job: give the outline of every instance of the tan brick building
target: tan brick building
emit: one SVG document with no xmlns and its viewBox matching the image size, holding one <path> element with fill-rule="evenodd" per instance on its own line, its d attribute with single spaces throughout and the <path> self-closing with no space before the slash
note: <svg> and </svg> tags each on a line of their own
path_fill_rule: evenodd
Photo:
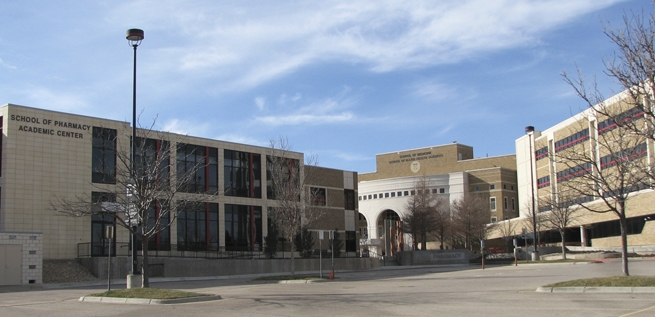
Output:
<svg viewBox="0 0 655 317">
<path fill-rule="evenodd" d="M 42 233 L 42 248 L 35 249 L 43 259 L 71 259 L 83 256 L 106 256 L 107 250 L 103 237 L 106 226 L 115 225 L 115 221 L 102 216 L 68 217 L 54 211 L 52 204 L 58 200 L 121 191 L 116 188 L 116 169 L 121 167 L 116 161 L 116 151 L 129 152 L 131 129 L 130 123 L 7 104 L 0 108 L 1 140 L 0 197 L 0 232 L 13 232 Z M 175 141 L 177 154 L 185 151 L 194 155 L 172 155 L 171 160 L 171 175 L 190 158 L 195 157 L 203 161 L 202 173 L 192 186 L 220 193 L 206 203 L 204 210 L 180 211 L 180 216 L 169 229 L 159 234 L 153 242 L 156 249 L 171 251 L 196 249 L 215 252 L 235 250 L 261 251 L 270 225 L 266 210 L 276 202 L 268 199 L 266 157 L 271 152 L 269 148 L 196 137 L 157 132 L 157 142 Z M 307 186 L 318 188 L 326 194 L 320 207 L 324 210 L 321 222 L 312 224 L 312 229 L 343 230 L 344 252 L 356 253 L 357 173 L 320 167 L 312 167 Z M 129 237 L 128 231 L 119 227 L 117 233 L 118 251 L 128 247 Z M 290 152 L 288 157 L 304 164 L 304 153 Z"/>
<path fill-rule="evenodd" d="M 533 130 L 516 140 L 516 150 L 519 199 L 525 203 L 520 206 L 520 218 L 512 220 L 517 222 L 515 233 L 519 234 L 521 230 L 534 231 L 526 219 L 532 207 L 532 200 L 538 216 L 550 212 L 548 208 L 540 207 L 539 201 L 553 197 L 560 203 L 568 205 L 585 204 L 592 206 L 600 206 L 602 197 L 597 195 L 576 197 L 563 202 L 558 193 L 560 188 L 566 188 L 566 183 L 578 178 L 587 173 L 598 173 L 598 170 L 615 169 L 614 160 L 638 160 L 646 166 L 651 166 L 654 158 L 653 143 L 647 140 L 639 141 L 625 149 L 617 148 L 630 142 L 630 135 L 618 135 L 615 131 L 616 126 L 612 121 L 590 108 L 542 131 Z M 617 217 L 613 212 L 595 213 L 588 211 L 582 211 L 583 216 L 571 224 L 567 233 L 569 245 L 578 245 L 610 249 L 620 247 L 620 232 Z M 655 207 L 652 203 L 655 195 L 649 184 L 637 184 L 632 189 L 627 201 L 628 244 L 632 247 L 655 247 Z M 604 105 L 610 111 L 637 124 L 644 124 L 643 113 L 622 101 L 625 95 L 619 94 L 605 101 Z M 566 159 L 566 152 L 584 154 L 593 159 L 592 164 L 583 164 L 579 166 L 572 166 L 571 161 Z M 559 244 L 559 235 L 547 235 L 541 240 L 542 244 Z M 632 154 L 621 155 L 626 150 Z"/>
<path fill-rule="evenodd" d="M 516 161 L 514 155 L 480 158 L 474 158 L 472 147 L 457 143 L 381 154 L 376 155 L 376 172 L 359 174 L 359 229 L 363 245 L 380 254 L 384 245 L 389 243 L 385 232 L 389 232 L 384 220 L 390 219 L 394 220 L 399 219 L 406 213 L 405 204 L 413 192 L 417 180 L 426 177 L 430 184 L 431 191 L 449 204 L 462 197 L 466 193 L 474 193 L 484 196 L 489 202 L 489 221 L 493 222 L 504 219 L 517 217 L 519 208 L 516 173 Z M 406 246 L 411 245 L 405 237 Z"/>
</svg>

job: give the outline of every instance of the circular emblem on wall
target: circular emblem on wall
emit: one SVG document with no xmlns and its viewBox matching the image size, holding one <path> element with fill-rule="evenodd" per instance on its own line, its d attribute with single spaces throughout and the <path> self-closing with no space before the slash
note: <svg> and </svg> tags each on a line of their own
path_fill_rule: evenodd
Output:
<svg viewBox="0 0 655 317">
<path fill-rule="evenodd" d="M 418 173 L 421 167 L 419 162 L 417 161 L 415 161 L 411 163 L 410 168 L 413 173 Z"/>
</svg>

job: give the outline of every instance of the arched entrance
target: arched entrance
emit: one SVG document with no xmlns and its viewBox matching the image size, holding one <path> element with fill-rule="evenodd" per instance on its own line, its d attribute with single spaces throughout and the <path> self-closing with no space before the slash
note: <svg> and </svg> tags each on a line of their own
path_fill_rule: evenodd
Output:
<svg viewBox="0 0 655 317">
<path fill-rule="evenodd" d="M 364 214 L 359 213 L 357 224 L 357 228 L 359 235 L 359 243 L 360 245 L 359 249 L 361 253 L 361 257 L 370 257 L 371 241 L 369 235 L 368 222 Z"/>
<path fill-rule="evenodd" d="M 380 213 L 377 222 L 377 229 L 378 237 L 381 241 L 383 243 L 379 251 L 379 255 L 395 256 L 396 252 L 403 250 L 403 243 L 402 222 L 399 215 L 394 210 L 388 209 Z"/>
</svg>

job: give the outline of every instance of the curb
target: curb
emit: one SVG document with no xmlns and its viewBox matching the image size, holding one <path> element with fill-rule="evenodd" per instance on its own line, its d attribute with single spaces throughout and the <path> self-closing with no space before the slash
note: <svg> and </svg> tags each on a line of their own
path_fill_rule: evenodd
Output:
<svg viewBox="0 0 655 317">
<path fill-rule="evenodd" d="M 84 296 L 80 297 L 78 301 L 83 302 L 106 303 L 129 304 L 139 304 L 143 305 L 154 304 L 174 304 L 189 303 L 209 301 L 219 300 L 223 298 L 219 295 L 213 295 L 211 296 L 202 296 L 186 298 L 170 299 L 158 299 L 136 298 L 126 298 L 104 297 Z"/>
<path fill-rule="evenodd" d="M 655 293 L 655 287 L 538 287 L 535 292 L 548 293 L 615 293 L 619 294 L 640 293 Z"/>
</svg>

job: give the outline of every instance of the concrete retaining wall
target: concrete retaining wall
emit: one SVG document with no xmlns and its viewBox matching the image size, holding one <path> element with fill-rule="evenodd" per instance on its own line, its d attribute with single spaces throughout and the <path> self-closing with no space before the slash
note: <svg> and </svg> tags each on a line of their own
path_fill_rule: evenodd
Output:
<svg viewBox="0 0 655 317">
<path fill-rule="evenodd" d="M 237 275 L 286 273 L 290 272 L 290 259 L 251 259 L 247 260 L 227 259 L 176 258 L 150 258 L 150 277 L 193 277 L 226 276 Z M 375 258 L 334 258 L 334 270 L 365 270 L 374 268 L 379 266 L 379 260 Z M 98 278 L 107 278 L 107 257 L 94 257 L 92 258 L 81 258 L 77 260 L 90 270 Z M 112 278 L 124 278 L 128 273 L 131 263 L 127 257 L 112 258 Z M 295 272 L 312 271 L 319 271 L 319 259 L 295 259 Z M 331 259 L 323 259 L 322 268 L 325 273 L 331 269 Z"/>
<path fill-rule="evenodd" d="M 397 257 L 398 263 L 403 266 L 408 265 L 424 265 L 447 264 L 468 264 L 470 255 L 468 250 L 422 250 L 418 251 L 408 251 L 398 252 Z"/>
</svg>

